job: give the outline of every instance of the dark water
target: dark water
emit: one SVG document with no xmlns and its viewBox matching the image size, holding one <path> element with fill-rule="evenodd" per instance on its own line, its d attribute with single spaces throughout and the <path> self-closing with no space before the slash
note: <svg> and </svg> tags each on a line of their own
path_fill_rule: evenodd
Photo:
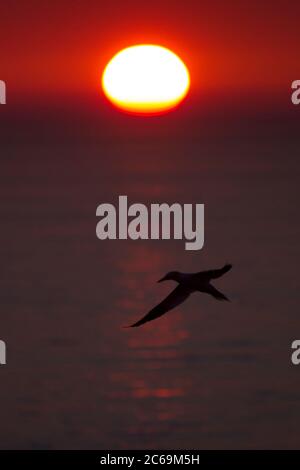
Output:
<svg viewBox="0 0 300 470">
<path fill-rule="evenodd" d="M 2 124 L 1 165 L 1 324 L 0 337 L 7 342 L 7 366 L 0 368 L 1 448 L 52 449 L 59 448 L 133 448 L 299 448 L 300 394 L 300 370 L 290 364 L 291 342 L 300 337 L 299 292 L 299 136 L 294 116 L 256 118 L 244 115 L 239 119 L 224 115 L 215 122 L 195 113 L 189 120 L 184 113 L 171 117 L 154 118 L 150 123 L 108 112 L 104 117 L 87 113 L 73 117 L 44 111 L 44 117 L 14 113 Z M 129 202 L 196 202 L 205 204 L 205 248 L 198 252 L 185 252 L 183 241 L 99 241 L 95 234 L 97 205 L 103 202 L 116 203 L 120 194 L 128 195 Z M 225 262 L 233 263 L 234 269 L 215 283 L 233 302 L 223 303 L 197 293 L 175 311 L 141 329 L 125 330 L 121 327 L 141 317 L 171 290 L 173 283 L 155 284 L 168 270 L 195 271 L 219 267 Z"/>
</svg>

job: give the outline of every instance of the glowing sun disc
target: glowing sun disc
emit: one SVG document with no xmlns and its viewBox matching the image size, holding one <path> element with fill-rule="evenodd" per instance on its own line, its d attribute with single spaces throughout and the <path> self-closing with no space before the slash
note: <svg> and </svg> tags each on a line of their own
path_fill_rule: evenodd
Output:
<svg viewBox="0 0 300 470">
<path fill-rule="evenodd" d="M 174 53 L 168 49 L 157 45 L 138 45 L 124 49 L 115 55 L 107 65 L 103 73 L 102 80 L 102 87 L 107 98 L 118 107 L 129 112 L 145 114 L 154 114 L 163 112 L 171 109 L 178 105 L 184 98 L 188 91 L 190 84 L 190 79 L 188 69 L 180 58 Z"/>
</svg>

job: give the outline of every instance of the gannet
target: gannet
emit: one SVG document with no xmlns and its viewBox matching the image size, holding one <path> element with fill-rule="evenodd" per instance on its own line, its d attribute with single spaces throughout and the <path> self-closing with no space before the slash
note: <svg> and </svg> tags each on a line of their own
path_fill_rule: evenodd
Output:
<svg viewBox="0 0 300 470">
<path fill-rule="evenodd" d="M 183 273 L 175 271 L 169 272 L 157 282 L 162 282 L 168 280 L 176 281 L 178 285 L 163 301 L 156 306 L 141 319 L 135 323 L 124 328 L 138 327 L 148 322 L 158 318 L 185 301 L 189 296 L 191 294 L 195 292 L 201 292 L 209 294 L 218 300 L 223 301 L 229 301 L 229 299 L 221 292 L 216 289 L 210 282 L 212 279 L 216 279 L 222 276 L 232 268 L 232 264 L 226 264 L 221 269 L 211 270 L 194 273 Z"/>
</svg>

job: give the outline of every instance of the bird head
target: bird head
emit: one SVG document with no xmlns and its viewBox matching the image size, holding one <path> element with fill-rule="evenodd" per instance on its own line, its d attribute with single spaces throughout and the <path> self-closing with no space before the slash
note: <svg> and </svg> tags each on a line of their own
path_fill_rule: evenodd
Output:
<svg viewBox="0 0 300 470">
<path fill-rule="evenodd" d="M 176 271 L 172 271 L 168 273 L 164 276 L 164 277 L 159 280 L 158 279 L 158 283 L 168 280 L 173 280 L 179 282 L 180 278 L 180 273 Z"/>
</svg>

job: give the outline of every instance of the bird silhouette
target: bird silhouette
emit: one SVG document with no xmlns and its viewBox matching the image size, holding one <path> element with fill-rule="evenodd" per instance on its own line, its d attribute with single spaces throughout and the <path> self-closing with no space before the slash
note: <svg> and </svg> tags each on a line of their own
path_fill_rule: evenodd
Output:
<svg viewBox="0 0 300 470">
<path fill-rule="evenodd" d="M 196 273 L 182 273 L 175 271 L 170 272 L 157 282 L 162 282 L 168 280 L 173 280 L 177 282 L 178 286 L 160 303 L 156 306 L 142 318 L 134 324 L 130 325 L 126 328 L 138 327 L 150 321 L 155 320 L 182 303 L 194 292 L 201 292 L 209 294 L 218 300 L 223 301 L 229 301 L 229 299 L 221 292 L 216 289 L 210 282 L 212 279 L 216 279 L 222 276 L 232 268 L 232 264 L 227 264 L 220 269 L 204 271 Z"/>
</svg>

